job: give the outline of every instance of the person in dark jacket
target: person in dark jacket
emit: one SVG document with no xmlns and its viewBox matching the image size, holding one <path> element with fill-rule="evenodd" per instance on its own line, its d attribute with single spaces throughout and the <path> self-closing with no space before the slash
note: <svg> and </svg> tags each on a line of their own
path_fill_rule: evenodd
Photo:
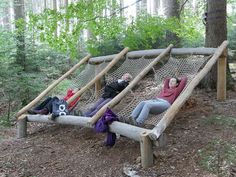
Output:
<svg viewBox="0 0 236 177">
<path fill-rule="evenodd" d="M 83 115 L 87 117 L 91 117 L 97 113 L 104 105 L 110 101 L 123 90 L 127 87 L 129 83 L 132 79 L 132 77 L 129 73 L 125 73 L 122 77 L 122 78 L 105 86 L 104 92 L 101 98 L 87 111 L 83 114 Z"/>
<path fill-rule="evenodd" d="M 52 108 L 53 102 L 55 102 L 59 100 L 59 98 L 55 96 L 56 97 L 49 97 L 47 98 L 41 103 L 33 109 L 32 110 L 28 110 L 28 113 L 31 114 L 39 114 L 46 115 L 50 113 L 52 113 Z M 68 89 L 67 92 L 66 96 L 62 99 L 66 101 L 75 94 L 78 90 L 77 88 L 73 89 Z M 72 110 L 76 105 L 80 98 L 81 97 L 78 97 L 69 104 L 68 105 L 68 110 Z"/>
</svg>

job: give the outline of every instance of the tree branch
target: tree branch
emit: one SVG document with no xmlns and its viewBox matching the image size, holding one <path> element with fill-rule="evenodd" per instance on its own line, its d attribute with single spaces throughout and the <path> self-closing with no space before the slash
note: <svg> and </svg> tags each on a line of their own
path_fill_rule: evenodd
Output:
<svg viewBox="0 0 236 177">
<path fill-rule="evenodd" d="M 184 0 L 186 1 L 181 5 L 179 12 L 179 15 L 183 9 L 184 5 L 188 2 L 188 0 Z"/>
<path fill-rule="evenodd" d="M 117 10 L 114 11 L 116 12 L 114 12 L 108 16 L 103 17 L 105 16 L 96 16 L 90 19 L 83 21 L 80 22 L 85 22 L 92 21 L 98 18 L 105 18 L 110 17 L 124 10 L 125 9 L 129 8 L 129 7 L 134 5 L 143 0 L 137 0 L 137 1 L 131 4 L 121 8 Z"/>
</svg>

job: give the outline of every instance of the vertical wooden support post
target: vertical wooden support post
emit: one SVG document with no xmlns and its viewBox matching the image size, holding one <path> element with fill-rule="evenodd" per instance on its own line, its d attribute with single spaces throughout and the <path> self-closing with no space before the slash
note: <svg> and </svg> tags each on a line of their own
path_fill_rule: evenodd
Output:
<svg viewBox="0 0 236 177">
<path fill-rule="evenodd" d="M 220 101 L 224 101 L 226 98 L 226 76 L 227 60 L 227 49 L 225 49 L 222 54 L 218 60 L 217 65 L 217 99 Z"/>
<path fill-rule="evenodd" d="M 99 92 L 101 89 L 102 88 L 101 83 L 101 78 L 99 79 L 95 82 L 95 92 L 96 98 L 99 96 Z M 97 76 L 99 74 L 100 70 L 100 65 L 96 65 L 95 68 L 95 76 Z"/>
<path fill-rule="evenodd" d="M 17 124 L 17 138 L 23 138 L 27 136 L 27 117 L 22 118 L 18 119 Z"/>
<path fill-rule="evenodd" d="M 153 152 L 152 141 L 150 139 L 148 135 L 148 134 L 149 133 L 143 132 L 140 137 L 140 141 L 141 155 L 141 163 L 143 168 L 145 168 L 149 167 L 153 165 Z"/>
</svg>

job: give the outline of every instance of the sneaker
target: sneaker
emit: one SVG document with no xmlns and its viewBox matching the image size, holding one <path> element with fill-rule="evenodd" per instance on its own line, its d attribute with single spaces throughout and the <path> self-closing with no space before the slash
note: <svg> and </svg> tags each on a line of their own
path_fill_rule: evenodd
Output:
<svg viewBox="0 0 236 177">
<path fill-rule="evenodd" d="M 38 114 L 34 111 L 36 110 L 28 110 L 27 112 L 30 114 Z"/>
<path fill-rule="evenodd" d="M 84 116 L 82 111 L 80 110 L 75 110 L 74 113 L 75 116 Z"/>
</svg>

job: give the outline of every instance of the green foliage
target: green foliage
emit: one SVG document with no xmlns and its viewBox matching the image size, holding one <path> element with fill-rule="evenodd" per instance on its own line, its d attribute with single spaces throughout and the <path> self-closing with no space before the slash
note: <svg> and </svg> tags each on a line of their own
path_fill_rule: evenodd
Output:
<svg viewBox="0 0 236 177">
<path fill-rule="evenodd" d="M 174 31 L 181 39 L 182 46 L 187 47 L 195 47 L 204 46 L 204 39 L 205 31 L 205 27 L 202 22 L 201 17 L 190 12 L 192 11 L 187 9 L 181 14 L 180 23 L 180 28 L 175 28 Z"/>
<path fill-rule="evenodd" d="M 126 35 L 123 41 L 124 45 L 129 47 L 133 50 L 144 49 L 160 48 L 168 46 L 170 43 L 174 43 L 174 41 L 166 41 L 166 32 L 168 31 L 174 33 L 181 38 L 183 45 L 190 47 L 202 45 L 203 41 L 203 25 L 199 25 L 199 27 L 196 27 L 196 24 L 199 19 L 195 16 L 188 16 L 186 15 L 181 18 L 181 21 L 175 18 L 170 19 L 166 19 L 159 17 L 153 17 L 147 14 L 142 13 L 136 20 L 133 24 L 129 26 L 127 30 Z"/>
<path fill-rule="evenodd" d="M 56 49 L 70 54 L 71 58 L 75 58 L 77 51 L 78 44 L 82 41 L 80 40 L 81 34 L 85 29 L 90 31 L 94 38 L 94 41 L 104 37 L 104 36 L 109 39 L 114 37 L 120 29 L 120 19 L 111 17 L 109 18 L 101 16 L 106 8 L 107 2 L 106 0 L 100 0 L 98 1 L 92 0 L 89 4 L 87 0 L 83 0 L 76 3 L 73 3 L 68 6 L 68 8 L 61 11 L 56 11 L 48 9 L 43 13 L 38 15 L 30 13 L 30 19 L 29 26 L 31 30 L 36 30 L 39 32 L 37 37 L 39 37 L 41 41 L 47 42 L 51 46 Z M 58 36 L 55 35 L 55 32 L 59 23 L 60 25 Z M 69 25 L 70 21 L 74 21 L 73 25 Z M 114 6 L 115 9 L 115 3 Z"/>
<path fill-rule="evenodd" d="M 229 127 L 236 128 L 236 117 L 229 117 L 218 115 L 213 115 L 204 120 L 204 124 L 222 125 L 223 126 Z"/>
<path fill-rule="evenodd" d="M 124 46 L 128 46 L 131 50 L 144 49 L 158 48 L 166 46 L 167 42 L 164 41 L 165 37 L 165 33 L 168 28 L 167 28 L 169 25 L 165 19 L 158 17 L 153 17 L 147 14 L 143 13 L 141 15 L 137 17 L 136 21 L 133 22 L 128 28 L 125 34 L 123 41 Z"/>
<path fill-rule="evenodd" d="M 236 50 L 236 13 L 228 17 L 227 24 L 228 35 L 227 37 L 229 41 L 229 48 L 232 50 Z"/>
<path fill-rule="evenodd" d="M 205 169 L 218 175 L 219 176 L 228 176 L 229 169 L 231 165 L 236 164 L 236 146 L 232 144 L 230 144 L 222 140 L 214 140 L 211 142 L 203 148 L 199 150 L 198 151 L 198 155 L 200 159 L 199 164 Z"/>
</svg>

